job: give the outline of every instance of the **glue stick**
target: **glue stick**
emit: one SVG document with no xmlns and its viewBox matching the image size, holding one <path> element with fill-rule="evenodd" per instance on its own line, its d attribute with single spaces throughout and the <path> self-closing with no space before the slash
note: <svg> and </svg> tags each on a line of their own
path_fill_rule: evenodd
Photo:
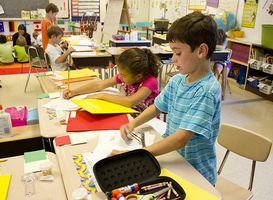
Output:
<svg viewBox="0 0 273 200">
<path fill-rule="evenodd" d="M 13 135 L 12 125 L 11 118 L 10 114 L 3 111 L 5 110 L 2 109 L 2 105 L 0 105 L 0 138 L 9 137 Z"/>
<path fill-rule="evenodd" d="M 112 195 L 115 196 L 120 193 L 127 193 L 132 192 L 138 190 L 138 188 L 139 188 L 137 183 L 136 183 L 123 187 L 119 188 L 112 191 Z"/>
<path fill-rule="evenodd" d="M 125 197 L 120 193 L 118 193 L 116 197 L 117 199 L 118 200 L 125 200 Z"/>
</svg>

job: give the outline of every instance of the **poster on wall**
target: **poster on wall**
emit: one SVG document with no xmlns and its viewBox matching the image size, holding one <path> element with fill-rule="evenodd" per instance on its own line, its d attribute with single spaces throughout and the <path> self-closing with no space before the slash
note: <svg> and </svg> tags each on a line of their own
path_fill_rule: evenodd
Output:
<svg viewBox="0 0 273 200">
<path fill-rule="evenodd" d="M 206 4 L 207 2 L 203 0 L 189 0 L 189 9 L 192 10 L 206 10 Z"/>
<path fill-rule="evenodd" d="M 245 0 L 244 7 L 242 22 L 242 27 L 254 28 L 255 23 L 256 19 L 258 3 L 258 0 Z"/>
</svg>

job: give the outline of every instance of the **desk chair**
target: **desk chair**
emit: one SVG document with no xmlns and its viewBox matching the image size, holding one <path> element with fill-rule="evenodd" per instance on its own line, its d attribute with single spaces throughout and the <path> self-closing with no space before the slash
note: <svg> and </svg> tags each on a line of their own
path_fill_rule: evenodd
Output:
<svg viewBox="0 0 273 200">
<path fill-rule="evenodd" d="M 27 87 L 29 80 L 32 69 L 33 68 L 35 68 L 37 72 L 38 73 L 39 73 L 38 68 L 45 69 L 47 69 L 49 71 L 51 70 L 50 66 L 48 64 L 45 60 L 44 53 L 44 51 L 42 47 L 26 46 L 25 49 L 26 47 L 29 56 L 29 60 L 30 68 L 28 76 L 25 87 L 24 92 L 26 92 Z M 35 60 L 37 61 L 34 61 Z"/>
<path fill-rule="evenodd" d="M 223 200 L 244 200 L 252 198 L 253 194 L 251 191 L 253 186 L 254 175 L 255 171 L 256 161 L 265 162 L 269 155 L 272 145 L 272 141 L 263 136 L 248 130 L 235 126 L 227 124 L 221 124 L 217 140 L 219 144 L 227 149 L 226 153 L 221 164 L 219 169 L 217 173 L 218 174 L 218 178 L 217 182 L 215 186 L 217 190 L 221 193 Z M 220 176 L 220 174 L 226 161 L 230 151 L 249 159 L 252 160 L 252 167 L 248 189 L 243 188 L 227 180 Z"/>
<path fill-rule="evenodd" d="M 144 35 L 146 35 L 146 39 L 148 37 L 147 34 L 147 30 L 149 26 L 150 28 L 151 23 L 150 25 L 150 22 L 136 22 L 136 28 L 139 36 Z"/>
</svg>

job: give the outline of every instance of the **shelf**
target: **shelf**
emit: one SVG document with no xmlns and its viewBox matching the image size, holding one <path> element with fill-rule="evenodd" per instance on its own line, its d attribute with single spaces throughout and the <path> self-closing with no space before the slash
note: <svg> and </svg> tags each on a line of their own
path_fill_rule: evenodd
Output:
<svg viewBox="0 0 273 200">
<path fill-rule="evenodd" d="M 248 63 L 246 63 L 232 59 L 230 59 L 231 62 L 242 65 L 248 67 Z"/>
<path fill-rule="evenodd" d="M 254 88 L 250 86 L 249 86 L 248 82 L 246 85 L 246 89 L 245 87 L 246 90 L 251 92 L 268 100 L 273 101 L 273 94 L 268 95 L 263 93 L 259 91 L 259 89 Z"/>
</svg>

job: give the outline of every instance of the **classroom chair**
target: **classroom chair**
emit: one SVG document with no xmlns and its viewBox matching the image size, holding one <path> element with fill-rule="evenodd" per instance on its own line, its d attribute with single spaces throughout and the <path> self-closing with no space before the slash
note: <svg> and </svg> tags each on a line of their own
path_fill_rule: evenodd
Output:
<svg viewBox="0 0 273 200">
<path fill-rule="evenodd" d="M 221 124 L 217 140 L 220 145 L 227 149 L 226 153 L 221 164 L 217 173 L 219 177 L 215 186 L 220 193 L 223 200 L 244 200 L 252 198 L 253 194 L 252 192 L 256 161 L 265 162 L 267 159 L 271 150 L 272 141 L 265 137 L 254 132 L 235 126 L 227 124 Z M 250 176 L 249 187 L 246 189 L 231 182 L 220 176 L 220 174 L 230 152 L 235 153 L 245 158 L 252 160 L 252 168 Z"/>
<path fill-rule="evenodd" d="M 38 68 L 44 69 L 48 69 L 46 70 L 51 71 L 50 65 L 49 64 L 45 58 L 44 51 L 42 47 L 27 46 L 25 47 L 27 51 L 29 56 L 29 60 L 30 68 L 26 83 L 24 91 L 25 93 L 26 91 L 29 80 L 32 69 L 33 68 L 35 68 L 37 72 L 38 73 L 39 73 Z"/>
<path fill-rule="evenodd" d="M 144 36 L 145 34 L 146 38 L 150 38 L 148 37 L 150 34 L 149 32 L 147 36 L 147 32 L 148 26 L 149 28 L 151 24 L 149 23 L 151 22 L 136 22 L 136 28 L 139 36 L 141 37 L 143 34 Z"/>
<path fill-rule="evenodd" d="M 119 24 L 119 26 L 121 26 L 123 31 L 129 31 L 129 25 L 127 24 Z M 132 22 L 130 23 L 131 29 L 132 29 L 134 25 L 134 23 Z"/>
</svg>

